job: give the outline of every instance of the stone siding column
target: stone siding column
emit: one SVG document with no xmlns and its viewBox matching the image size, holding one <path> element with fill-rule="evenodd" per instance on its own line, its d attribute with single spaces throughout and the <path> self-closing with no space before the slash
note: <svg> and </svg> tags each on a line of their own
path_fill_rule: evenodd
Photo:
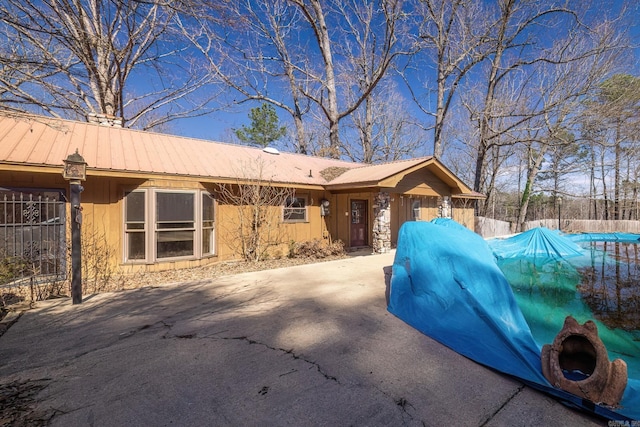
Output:
<svg viewBox="0 0 640 427">
<path fill-rule="evenodd" d="M 381 192 L 376 195 L 374 205 L 373 241 L 373 253 L 386 253 L 390 251 L 391 247 L 391 236 L 390 213 L 390 194 L 385 192 Z"/>
</svg>

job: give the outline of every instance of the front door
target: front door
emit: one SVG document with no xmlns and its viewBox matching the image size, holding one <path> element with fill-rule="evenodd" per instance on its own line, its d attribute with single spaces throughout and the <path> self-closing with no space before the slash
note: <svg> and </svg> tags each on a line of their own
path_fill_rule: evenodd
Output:
<svg viewBox="0 0 640 427">
<path fill-rule="evenodd" d="M 351 200 L 351 233 L 350 246 L 355 247 L 368 246 L 368 217 L 367 200 Z"/>
</svg>

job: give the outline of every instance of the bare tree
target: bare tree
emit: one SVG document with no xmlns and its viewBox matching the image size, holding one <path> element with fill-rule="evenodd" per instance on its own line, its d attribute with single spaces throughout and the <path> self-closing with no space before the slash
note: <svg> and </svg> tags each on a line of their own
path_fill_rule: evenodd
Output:
<svg viewBox="0 0 640 427">
<path fill-rule="evenodd" d="M 416 155 L 424 139 L 424 132 L 407 110 L 408 102 L 393 83 L 380 85 L 351 116 L 348 122 L 347 133 L 351 126 L 357 133 L 358 138 L 353 136 L 352 140 L 358 140 L 360 144 L 352 143 L 343 145 L 344 154 L 353 161 L 367 163 L 376 163 L 392 161 Z"/>
<path fill-rule="evenodd" d="M 189 35 L 192 42 L 208 60 L 211 72 L 241 97 L 234 102 L 265 101 L 288 112 L 295 122 L 298 152 L 308 153 L 303 116 L 316 108 L 327 123 L 330 143 L 328 156 L 340 157 L 339 122 L 358 108 L 386 74 L 395 57 L 403 53 L 397 28 L 405 16 L 402 10 L 402 0 L 333 1 L 307 0 L 243 0 L 225 4 L 227 16 L 236 17 L 231 23 L 203 18 L 208 15 L 198 8 L 198 28 L 193 29 L 186 20 L 182 23 L 185 34 Z M 348 103 L 342 91 L 345 85 L 337 77 L 337 66 L 348 63 L 360 79 L 357 86 L 358 96 Z M 367 69 L 357 68 L 365 63 Z"/>
<path fill-rule="evenodd" d="M 309 91 L 310 82 L 305 73 L 306 53 L 299 36 L 302 31 L 300 12 L 286 0 L 262 1 L 242 0 L 220 4 L 194 0 L 191 6 L 192 13 L 189 19 L 178 19 L 178 25 L 182 33 L 205 59 L 209 74 L 235 92 L 230 102 L 238 104 L 254 101 L 266 102 L 287 112 L 292 118 L 296 131 L 296 151 L 304 154 L 308 153 L 303 117 L 310 111 L 309 101 L 302 93 Z"/>
<path fill-rule="evenodd" d="M 293 190 L 289 188 L 276 186 L 266 175 L 266 163 L 257 158 L 256 160 L 244 165 L 239 173 L 240 178 L 233 184 L 219 184 L 217 189 L 218 197 L 218 203 L 234 207 L 234 214 L 230 214 L 225 221 L 226 230 L 233 238 L 227 240 L 234 252 L 242 254 L 243 258 L 248 261 L 259 261 L 265 259 L 273 248 L 285 243 L 281 227 L 282 222 L 281 211 L 277 208 L 285 205 L 287 199 L 293 197 Z"/>
<path fill-rule="evenodd" d="M 491 52 L 489 42 L 491 28 L 488 21 L 479 17 L 486 15 L 482 3 L 470 0 L 420 0 L 416 5 L 416 13 L 421 20 L 419 32 L 420 42 L 420 51 L 413 55 L 400 72 L 418 108 L 426 115 L 434 119 L 434 125 L 425 127 L 433 130 L 433 156 L 440 159 L 443 154 L 443 133 L 448 115 L 460 83 L 473 68 L 485 60 Z M 435 85 L 435 112 L 432 106 L 432 89 Z"/>
<path fill-rule="evenodd" d="M 319 107 L 328 121 L 331 157 L 340 158 L 339 122 L 352 113 L 363 103 L 383 78 L 396 57 L 408 53 L 404 48 L 404 39 L 399 37 L 399 26 L 406 15 L 403 6 L 403 0 L 339 1 L 332 2 L 326 9 L 320 0 L 289 0 L 297 6 L 311 28 L 322 59 L 321 74 L 306 74 L 310 77 L 318 79 L 321 89 L 319 93 L 304 92 Z M 336 79 L 336 72 L 334 60 L 336 52 L 349 61 L 360 80 L 357 89 L 360 95 L 348 103 L 343 97 L 341 106 L 339 100 L 339 83 Z M 338 40 L 332 39 L 332 34 L 338 34 Z"/>
<path fill-rule="evenodd" d="M 580 13 L 565 6 L 557 7 L 553 4 L 536 0 L 524 1 L 507 0 L 498 3 L 496 18 L 492 24 L 493 31 L 491 38 L 492 49 L 491 60 L 485 62 L 485 75 L 475 81 L 480 82 L 483 94 L 478 101 L 472 100 L 467 102 L 471 117 L 477 124 L 477 143 L 474 189 L 481 192 L 490 192 L 491 188 L 484 187 L 489 157 L 495 145 L 517 144 L 543 123 L 540 119 L 547 114 L 553 115 L 555 110 L 568 99 L 574 99 L 580 93 L 572 93 L 556 98 L 545 98 L 546 94 L 551 94 L 550 89 L 543 87 L 543 93 L 539 92 L 537 71 L 539 66 L 560 67 L 566 64 L 578 63 L 587 64 L 586 59 L 620 47 L 615 28 L 605 25 L 588 27 L 582 22 Z M 558 35 L 552 44 L 546 43 L 539 28 L 556 31 Z M 596 43 L 583 43 L 590 38 L 596 39 Z"/>
<path fill-rule="evenodd" d="M 178 12 L 165 2 L 92 0 L 85 1 L 55 0 L 44 2 L 26 2 L 19 0 L 7 0 L 0 5 L 0 32 L 6 42 L 0 52 L 0 100 L 4 108 L 19 111 L 40 111 L 56 117 L 86 118 L 88 114 L 99 114 L 123 120 L 125 126 L 148 129 L 164 124 L 173 119 L 206 113 L 208 97 L 199 101 L 193 94 L 210 82 L 208 74 L 198 72 L 198 68 L 189 59 L 185 44 L 180 44 L 175 35 L 171 34 L 172 22 Z"/>
<path fill-rule="evenodd" d="M 624 214 L 621 208 L 621 196 L 623 181 L 623 174 L 621 162 L 624 153 L 628 155 L 634 153 L 633 146 L 637 139 L 636 137 L 639 125 L 638 116 L 640 109 L 640 78 L 625 74 L 616 74 L 602 83 L 597 98 L 597 105 L 592 104 L 598 111 L 602 126 L 606 129 L 605 134 L 607 138 L 606 145 L 613 149 L 613 167 L 614 171 L 613 184 L 613 220 L 623 219 Z"/>
<path fill-rule="evenodd" d="M 535 73 L 537 77 L 534 91 L 540 102 L 539 115 L 532 119 L 530 129 L 521 139 L 519 143 L 526 151 L 527 163 L 525 185 L 521 199 L 516 227 L 519 231 L 527 216 L 529 200 L 539 179 L 545 177 L 552 180 L 552 187 L 540 189 L 554 194 L 554 200 L 567 191 L 560 187 L 561 177 L 583 171 L 585 156 L 584 142 L 578 139 L 580 119 L 579 112 L 584 105 L 584 99 L 597 89 L 600 81 L 610 72 L 616 64 L 619 51 L 610 48 L 619 43 L 608 25 L 604 25 L 599 28 L 594 28 L 590 39 L 568 44 L 559 39 L 558 44 L 572 51 L 568 54 L 576 59 L 568 62 L 554 63 L 540 62 L 534 65 Z M 582 56 L 580 52 L 593 52 L 593 55 Z M 544 165 L 545 161 L 548 166 L 545 171 Z"/>
</svg>

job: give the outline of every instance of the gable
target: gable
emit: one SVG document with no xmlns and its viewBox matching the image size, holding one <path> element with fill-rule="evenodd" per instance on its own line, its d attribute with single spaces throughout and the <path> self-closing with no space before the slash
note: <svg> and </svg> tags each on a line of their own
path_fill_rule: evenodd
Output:
<svg viewBox="0 0 640 427">
<path fill-rule="evenodd" d="M 440 179 L 431 171 L 425 168 L 404 175 L 394 188 L 394 191 L 402 194 L 428 196 L 448 196 L 452 194 L 452 189 Z"/>
</svg>

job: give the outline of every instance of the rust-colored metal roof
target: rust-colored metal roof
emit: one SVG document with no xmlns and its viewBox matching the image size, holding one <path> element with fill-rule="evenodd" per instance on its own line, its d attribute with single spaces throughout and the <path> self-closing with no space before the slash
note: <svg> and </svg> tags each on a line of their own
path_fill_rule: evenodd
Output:
<svg viewBox="0 0 640 427">
<path fill-rule="evenodd" d="M 412 168 L 416 166 L 425 163 L 433 157 L 422 157 L 413 159 L 405 160 L 373 165 L 359 164 L 358 167 L 346 171 L 335 179 L 330 181 L 330 185 L 337 186 L 343 184 L 370 184 L 377 185 L 379 181 Z"/>
<path fill-rule="evenodd" d="M 241 145 L 222 143 L 85 122 L 55 119 L 33 115 L 10 115 L 0 113 L 0 164 L 6 165 L 63 168 L 63 159 L 77 150 L 87 163 L 87 174 L 93 176 L 116 174 L 152 175 L 161 174 L 192 177 L 208 181 L 242 179 L 260 179 L 277 183 L 305 186 L 318 186 L 329 189 L 376 187 L 393 187 L 393 180 L 421 167 L 428 167 L 450 187 L 456 188 L 459 195 L 478 196 L 445 167 L 433 157 L 424 157 L 375 165 L 350 162 L 284 152 L 279 153 Z"/>
<path fill-rule="evenodd" d="M 373 165 L 361 165 L 358 167 L 347 170 L 339 176 L 329 182 L 326 186 L 327 189 L 339 189 L 348 187 L 353 188 L 372 187 L 394 187 L 401 178 L 406 174 L 422 168 L 426 168 L 432 172 L 447 185 L 452 188 L 459 197 L 484 198 L 482 194 L 475 192 L 468 187 L 447 168 L 435 158 L 432 156 L 423 157 Z"/>
<path fill-rule="evenodd" d="M 56 120 L 38 116 L 10 116 L 0 115 L 0 162 L 6 164 L 63 167 L 63 160 L 77 149 L 88 164 L 88 175 L 99 175 L 110 172 L 145 174 L 163 174 L 199 177 L 209 180 L 219 178 L 228 179 L 259 178 L 281 183 L 293 183 L 307 185 L 323 185 L 328 183 L 319 172 L 331 167 L 351 169 L 362 165 L 356 163 L 284 152 L 272 154 L 261 149 L 246 146 L 213 142 L 177 136 L 106 126 L 98 124 L 64 120 Z"/>
</svg>

